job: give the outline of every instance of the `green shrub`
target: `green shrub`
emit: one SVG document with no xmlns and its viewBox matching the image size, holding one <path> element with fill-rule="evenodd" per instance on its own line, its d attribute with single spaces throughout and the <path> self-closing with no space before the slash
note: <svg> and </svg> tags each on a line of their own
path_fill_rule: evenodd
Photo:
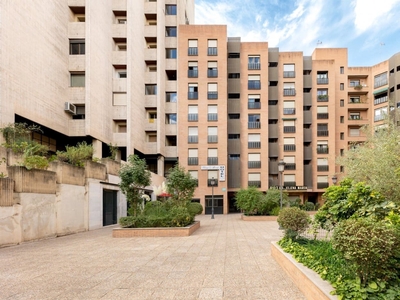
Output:
<svg viewBox="0 0 400 300">
<path fill-rule="evenodd" d="M 165 215 L 167 214 L 167 210 L 165 207 L 164 203 L 163 203 L 159 201 L 150 201 L 145 204 L 145 207 L 143 211 L 143 214 L 148 216 L 153 215 L 159 216 L 161 215 Z"/>
<path fill-rule="evenodd" d="M 84 167 L 84 162 L 87 160 L 92 160 L 92 159 L 94 152 L 93 146 L 86 143 L 86 141 L 81 142 L 83 143 L 78 143 L 77 146 L 66 146 L 66 151 L 57 151 L 56 154 L 58 160 L 74 165 L 80 167 Z"/>
<path fill-rule="evenodd" d="M 278 216 L 280 211 L 280 207 L 275 207 L 270 213 L 270 215 L 274 216 Z"/>
<path fill-rule="evenodd" d="M 169 212 L 169 214 L 171 218 L 171 227 L 184 227 L 194 222 L 194 216 L 191 215 L 186 207 L 173 207 Z"/>
<path fill-rule="evenodd" d="M 290 207 L 286 208 L 283 208 L 280 212 L 277 220 L 279 225 L 285 230 L 285 236 L 296 238 L 300 234 L 306 230 L 311 222 L 309 215 L 304 211 L 296 207 Z"/>
<path fill-rule="evenodd" d="M 373 281 L 378 279 L 387 281 L 398 277 L 396 268 L 400 267 L 400 261 L 395 257 L 399 258 L 400 252 L 399 248 L 400 244 L 399 236 L 394 226 L 388 226 L 385 221 L 377 221 L 371 218 L 361 218 L 357 219 L 351 219 L 340 222 L 333 232 L 332 244 L 335 249 L 342 253 L 345 258 L 353 265 L 362 284 Z"/>
<path fill-rule="evenodd" d="M 26 167 L 25 168 L 29 170 L 32 169 L 47 169 L 49 164 L 48 160 L 45 156 L 33 155 L 34 156 L 30 156 L 24 157 L 22 165 Z"/>
<path fill-rule="evenodd" d="M 262 200 L 263 196 L 262 192 L 257 189 L 257 188 L 253 186 L 250 186 L 246 189 L 240 189 L 236 194 L 236 204 L 237 208 L 241 210 L 247 215 L 254 215 L 258 213 L 260 208 L 260 204 Z"/>
<path fill-rule="evenodd" d="M 316 203 L 315 204 L 315 210 L 319 210 L 319 209 L 321 206 L 322 205 L 318 202 Z"/>
<path fill-rule="evenodd" d="M 315 207 L 314 203 L 310 202 L 305 202 L 304 206 L 304 210 L 308 211 L 312 211 L 316 208 Z"/>
<path fill-rule="evenodd" d="M 289 202 L 289 206 L 292 207 L 300 207 L 301 203 L 301 199 L 299 198 L 295 198 L 297 199 L 290 199 Z"/>
<path fill-rule="evenodd" d="M 203 206 L 199 203 L 194 202 L 190 202 L 189 204 L 188 202 L 187 208 L 188 212 L 193 216 L 201 214 L 203 211 Z"/>
</svg>

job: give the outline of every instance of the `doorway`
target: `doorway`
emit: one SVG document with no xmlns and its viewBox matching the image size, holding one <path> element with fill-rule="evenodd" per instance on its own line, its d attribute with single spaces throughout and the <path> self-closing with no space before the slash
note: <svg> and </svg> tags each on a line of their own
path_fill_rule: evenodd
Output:
<svg viewBox="0 0 400 300">
<path fill-rule="evenodd" d="M 112 224 L 117 224 L 117 191 L 109 190 L 103 190 L 103 226 L 114 225 Z"/>
</svg>

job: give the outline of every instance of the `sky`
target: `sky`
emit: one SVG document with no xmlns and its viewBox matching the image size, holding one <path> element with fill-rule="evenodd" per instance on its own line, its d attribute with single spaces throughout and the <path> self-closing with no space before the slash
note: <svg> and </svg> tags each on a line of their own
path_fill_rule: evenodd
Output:
<svg viewBox="0 0 400 300">
<path fill-rule="evenodd" d="M 279 47 L 279 51 L 302 51 L 304 56 L 310 56 L 315 48 L 348 48 L 348 66 L 371 66 L 388 59 L 394 54 L 400 51 L 400 0 L 195 0 L 195 24 L 204 24 L 227 25 L 228 37 L 241 37 L 241 41 L 248 42 L 267 41 L 270 47 Z"/>
</svg>

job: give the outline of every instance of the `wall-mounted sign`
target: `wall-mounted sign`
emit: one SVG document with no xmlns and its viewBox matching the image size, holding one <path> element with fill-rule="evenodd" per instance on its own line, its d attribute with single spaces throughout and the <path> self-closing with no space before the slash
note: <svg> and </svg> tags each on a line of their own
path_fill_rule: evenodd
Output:
<svg viewBox="0 0 400 300">
<path fill-rule="evenodd" d="M 219 181 L 225 181 L 226 179 L 226 174 L 225 165 L 218 165 L 210 166 L 206 165 L 208 166 L 201 166 L 201 170 L 219 170 Z"/>
<path fill-rule="evenodd" d="M 283 186 L 282 189 L 285 190 L 306 190 L 309 188 L 306 186 Z M 279 189 L 280 189 L 280 186 L 274 186 L 274 188 Z"/>
</svg>

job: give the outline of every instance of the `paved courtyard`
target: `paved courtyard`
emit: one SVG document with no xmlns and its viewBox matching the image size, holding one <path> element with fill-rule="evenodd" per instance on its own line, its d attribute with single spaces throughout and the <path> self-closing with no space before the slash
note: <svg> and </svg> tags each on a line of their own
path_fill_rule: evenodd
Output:
<svg viewBox="0 0 400 300">
<path fill-rule="evenodd" d="M 195 218 L 201 221 L 201 227 L 190 237 L 172 238 L 112 238 L 112 230 L 115 226 L 53 239 L 44 240 L 0 249 L 0 299 L 186 299 L 282 299 L 287 300 L 306 299 L 270 255 L 270 242 L 279 240 L 281 233 L 276 222 L 257 222 L 241 221 L 239 213 L 228 215 L 216 215 L 213 221 L 209 215 L 202 215 Z"/>
</svg>

